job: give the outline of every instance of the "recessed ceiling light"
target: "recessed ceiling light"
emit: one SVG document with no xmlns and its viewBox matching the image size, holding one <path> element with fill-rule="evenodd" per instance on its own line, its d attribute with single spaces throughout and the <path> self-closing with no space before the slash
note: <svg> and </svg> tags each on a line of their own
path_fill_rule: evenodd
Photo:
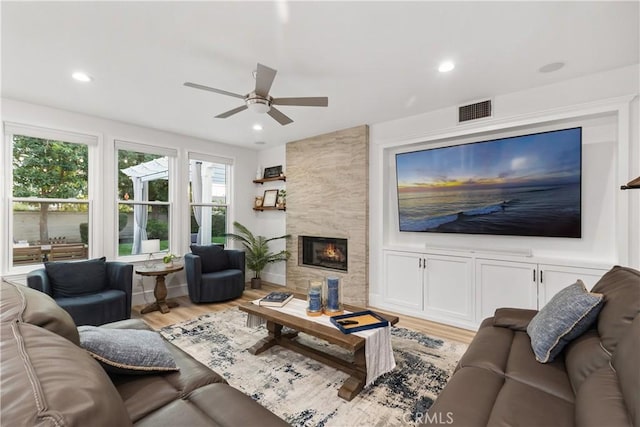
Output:
<svg viewBox="0 0 640 427">
<path fill-rule="evenodd" d="M 565 63 L 561 62 L 553 62 L 555 63 L 550 63 L 543 66 L 537 70 L 541 73 L 548 73 L 557 71 L 564 67 Z"/>
<path fill-rule="evenodd" d="M 455 64 L 451 61 L 445 61 L 439 64 L 438 71 L 444 73 L 444 72 L 448 72 L 454 69 L 455 68 Z"/>
<path fill-rule="evenodd" d="M 263 128 L 261 124 L 254 124 L 253 126 L 253 130 L 257 131 L 261 131 Z"/>
<path fill-rule="evenodd" d="M 92 77 L 85 73 L 80 71 L 76 72 L 75 72 L 72 74 L 72 78 L 78 81 L 83 82 L 89 82 L 93 80 Z"/>
</svg>

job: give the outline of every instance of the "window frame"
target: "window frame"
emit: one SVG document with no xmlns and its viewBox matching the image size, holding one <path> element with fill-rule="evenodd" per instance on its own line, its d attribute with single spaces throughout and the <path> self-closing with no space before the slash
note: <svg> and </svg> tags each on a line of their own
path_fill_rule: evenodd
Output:
<svg viewBox="0 0 640 427">
<path fill-rule="evenodd" d="M 178 240 L 175 235 L 174 230 L 178 229 L 176 225 L 179 219 L 176 216 L 175 204 L 177 199 L 175 193 L 177 186 L 177 171 L 178 151 L 174 149 L 170 149 L 160 146 L 115 139 L 114 142 L 114 196 L 114 231 L 112 242 L 114 249 L 114 259 L 125 262 L 135 262 L 149 260 L 150 253 L 119 255 L 119 231 L 118 223 L 119 205 L 126 205 L 166 206 L 168 215 L 168 248 L 151 254 L 152 257 L 164 252 L 173 253 L 177 253 L 180 246 Z M 148 201 L 126 200 L 121 199 L 118 191 L 119 163 L 119 150 L 131 151 L 160 156 L 167 156 L 168 174 L 168 188 L 167 201 Z"/>
<path fill-rule="evenodd" d="M 1 196 L 7 207 L 0 214 L 0 220 L 4 225 L 0 230 L 1 246 L 5 255 L 0 258 L 0 271 L 7 275 L 22 274 L 42 267 L 43 263 L 26 264 L 17 266 L 13 265 L 14 215 L 13 207 L 15 202 L 38 203 L 60 203 L 87 204 L 88 232 L 88 248 L 87 257 L 90 258 L 102 245 L 102 239 L 95 233 L 96 213 L 100 211 L 102 202 L 94 197 L 98 192 L 98 178 L 102 172 L 101 167 L 98 161 L 101 135 L 71 130 L 49 128 L 27 124 L 5 121 L 3 125 L 3 144 L 4 150 L 0 150 L 0 164 L 4 166 L 4 178 L 5 184 L 2 189 Z M 13 140 L 15 135 L 59 141 L 67 143 L 87 145 L 87 199 L 72 198 L 68 199 L 53 198 L 13 197 L 13 164 L 12 164 L 14 144 Z"/>
<path fill-rule="evenodd" d="M 194 207 L 209 207 L 213 208 L 220 207 L 225 208 L 225 233 L 229 233 L 231 229 L 232 207 L 233 203 L 232 196 L 232 179 L 235 160 L 232 158 L 218 156 L 188 151 L 186 164 L 187 202 L 187 207 L 185 216 L 187 225 L 186 232 L 188 242 L 187 247 L 191 246 L 191 218 Z M 225 204 L 213 203 L 214 202 L 207 203 L 203 202 L 193 203 L 190 197 L 190 187 L 191 183 L 190 178 L 190 167 L 192 161 L 197 162 L 205 162 L 223 165 L 225 166 Z M 228 239 L 225 239 L 225 246 L 227 246 Z"/>
</svg>

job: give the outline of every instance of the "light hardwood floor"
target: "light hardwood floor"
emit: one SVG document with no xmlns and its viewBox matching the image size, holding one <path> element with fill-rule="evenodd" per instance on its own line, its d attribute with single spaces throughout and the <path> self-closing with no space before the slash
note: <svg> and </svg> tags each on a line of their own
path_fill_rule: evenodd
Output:
<svg viewBox="0 0 640 427">
<path fill-rule="evenodd" d="M 283 290 L 281 286 L 267 284 L 263 283 L 262 289 L 256 290 L 247 286 L 242 297 L 235 300 L 219 303 L 194 304 L 185 296 L 172 299 L 181 305 L 172 309 L 169 313 L 163 314 L 157 311 L 141 315 L 140 311 L 145 305 L 133 306 L 132 317 L 141 318 L 152 328 L 157 329 L 173 324 L 195 318 L 203 314 L 218 311 L 222 311 L 259 298 L 274 290 Z M 367 307 L 376 311 L 397 315 L 400 319 L 397 325 L 402 327 L 420 332 L 427 335 L 465 343 L 469 343 L 475 334 L 474 332 L 437 323 L 384 310 L 380 310 L 373 307 Z"/>
</svg>

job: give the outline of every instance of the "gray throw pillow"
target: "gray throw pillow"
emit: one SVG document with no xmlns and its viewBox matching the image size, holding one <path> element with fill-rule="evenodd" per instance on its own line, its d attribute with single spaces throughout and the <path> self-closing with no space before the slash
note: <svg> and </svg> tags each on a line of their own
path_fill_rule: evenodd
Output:
<svg viewBox="0 0 640 427">
<path fill-rule="evenodd" d="M 567 344 L 585 332 L 596 320 L 603 303 L 603 294 L 591 293 L 587 291 L 582 281 L 578 280 L 575 284 L 570 285 L 559 292 L 549 301 L 531 321 L 526 329 L 531 341 L 531 345 L 537 361 L 544 363 L 552 362 Z"/>
<path fill-rule="evenodd" d="M 104 289 L 106 280 L 106 257 L 83 261 L 61 262 L 45 262 L 45 267 L 47 275 L 51 283 L 54 298 L 61 297 L 70 297 L 85 294 L 98 292 Z"/>
<path fill-rule="evenodd" d="M 193 254 L 200 256 L 201 260 L 202 273 L 210 273 L 229 269 L 230 265 L 227 254 L 222 246 L 216 245 L 191 245 L 190 247 Z"/>
<path fill-rule="evenodd" d="M 103 367 L 108 372 L 118 374 L 144 374 L 173 371 L 179 370 L 171 353 L 159 333 L 153 331 L 132 329 L 113 329 L 90 326 L 79 326 L 80 343 Z"/>
</svg>

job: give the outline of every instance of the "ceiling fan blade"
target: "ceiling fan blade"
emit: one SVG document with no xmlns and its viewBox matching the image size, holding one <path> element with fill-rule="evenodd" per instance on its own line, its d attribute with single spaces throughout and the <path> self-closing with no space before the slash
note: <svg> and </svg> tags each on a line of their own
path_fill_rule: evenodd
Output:
<svg viewBox="0 0 640 427">
<path fill-rule="evenodd" d="M 226 118 L 230 116 L 240 112 L 247 109 L 248 108 L 247 105 L 243 105 L 241 106 L 236 108 L 220 114 L 214 117 L 217 118 Z"/>
<path fill-rule="evenodd" d="M 301 106 L 328 107 L 328 97 L 294 97 L 292 98 L 275 98 L 271 101 L 273 105 L 282 105 Z"/>
<path fill-rule="evenodd" d="M 286 125 L 293 122 L 293 120 L 278 110 L 273 107 L 271 107 L 271 109 L 266 113 L 280 123 L 282 125 Z"/>
<path fill-rule="evenodd" d="M 267 97 L 271 87 L 277 71 L 273 69 L 258 63 L 257 65 L 256 78 L 256 82 L 255 93 L 262 97 Z"/>
<path fill-rule="evenodd" d="M 243 95 L 238 94 L 219 89 L 213 88 L 206 86 L 190 82 L 185 82 L 184 85 L 185 86 L 208 91 L 214 92 L 220 94 L 234 97 L 242 99 L 245 99 L 245 96 Z"/>
</svg>

